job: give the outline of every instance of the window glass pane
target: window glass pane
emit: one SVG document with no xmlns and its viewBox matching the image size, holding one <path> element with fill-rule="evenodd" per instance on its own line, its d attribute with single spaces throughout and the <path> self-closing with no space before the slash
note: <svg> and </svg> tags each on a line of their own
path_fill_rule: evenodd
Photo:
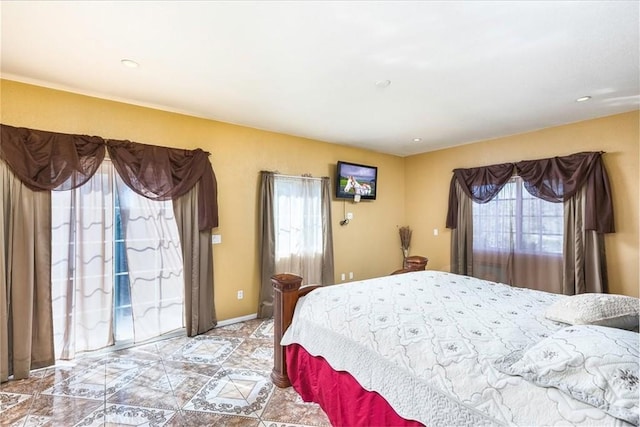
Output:
<svg viewBox="0 0 640 427">
<path fill-rule="evenodd" d="M 294 177 L 277 177 L 274 181 L 274 217 L 276 236 L 275 248 L 276 256 L 276 270 L 291 272 L 302 276 L 311 283 L 320 283 L 321 264 L 323 249 L 321 180 L 305 179 Z"/>
<path fill-rule="evenodd" d="M 114 273 L 115 277 L 114 288 L 114 335 L 117 342 L 134 340 L 133 322 L 131 302 L 130 287 L 126 254 L 126 245 L 122 222 L 120 203 L 117 190 L 114 194 L 115 204 L 114 208 L 115 212 L 114 219 Z"/>
<path fill-rule="evenodd" d="M 564 219 L 563 204 L 548 202 L 533 196 L 524 188 L 522 181 L 519 177 L 514 177 L 503 188 L 494 199 L 485 204 L 473 203 L 473 240 L 474 250 L 501 251 L 510 251 L 526 253 L 562 254 L 562 250 Z"/>
</svg>

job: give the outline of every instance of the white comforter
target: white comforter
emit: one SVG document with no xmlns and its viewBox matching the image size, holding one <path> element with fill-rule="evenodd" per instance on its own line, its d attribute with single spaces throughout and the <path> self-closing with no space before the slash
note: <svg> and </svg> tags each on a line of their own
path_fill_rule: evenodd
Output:
<svg viewBox="0 0 640 427">
<path fill-rule="evenodd" d="M 379 392 L 402 417 L 419 421 L 431 427 L 461 425 L 518 425 L 522 426 L 555 425 L 629 425 L 597 409 L 575 400 L 555 388 L 538 387 L 517 376 L 510 376 L 497 371 L 493 362 L 515 350 L 533 345 L 564 326 L 545 319 L 543 313 L 546 307 L 563 296 L 519 288 L 442 272 L 423 271 L 321 288 L 301 299 L 297 306 L 292 324 L 283 337 L 281 344 L 299 343 L 312 355 L 321 355 L 336 370 L 350 372 L 365 389 Z"/>
</svg>

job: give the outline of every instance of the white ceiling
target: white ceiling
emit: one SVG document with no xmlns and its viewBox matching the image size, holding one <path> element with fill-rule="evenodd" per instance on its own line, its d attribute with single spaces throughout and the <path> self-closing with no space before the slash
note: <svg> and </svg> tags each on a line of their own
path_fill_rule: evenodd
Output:
<svg viewBox="0 0 640 427">
<path fill-rule="evenodd" d="M 639 1 L 503 1 L 417 2 L 260 1 L 256 2 L 116 1 L 67 2 L 1 1 L 1 71 L 4 78 L 274 131 L 404 156 L 446 147 L 634 110 L 640 106 Z M 136 70 L 123 67 L 119 62 L 126 57 L 141 64 Z M 574 99 L 588 94 L 592 100 L 578 104 Z M 386 89 L 375 85 L 381 80 L 392 81 Z"/>
</svg>

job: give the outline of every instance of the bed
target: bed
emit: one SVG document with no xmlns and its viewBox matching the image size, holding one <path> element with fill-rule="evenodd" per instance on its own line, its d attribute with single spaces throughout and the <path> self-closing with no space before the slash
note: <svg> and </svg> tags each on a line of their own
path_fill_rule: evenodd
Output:
<svg viewBox="0 0 640 427">
<path fill-rule="evenodd" d="M 429 270 L 413 272 L 325 287 L 300 287 L 302 278 L 289 274 L 273 276 L 275 350 L 272 380 L 277 387 L 293 386 L 304 400 L 318 402 L 334 425 L 426 425 L 430 427 L 460 425 L 552 425 L 617 426 L 638 425 L 638 298 L 606 295 L 566 296 L 525 289 L 454 274 Z"/>
</svg>

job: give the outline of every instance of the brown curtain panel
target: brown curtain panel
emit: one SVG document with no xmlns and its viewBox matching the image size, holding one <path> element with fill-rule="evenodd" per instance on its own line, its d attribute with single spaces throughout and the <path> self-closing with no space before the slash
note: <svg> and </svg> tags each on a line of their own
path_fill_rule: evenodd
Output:
<svg viewBox="0 0 640 427">
<path fill-rule="evenodd" d="M 604 240 L 604 234 L 585 228 L 585 218 L 587 210 L 587 188 L 583 187 L 571 198 L 564 203 L 564 226 L 565 236 L 563 244 L 562 289 L 560 293 L 567 295 L 583 293 L 608 292 L 608 281 Z"/>
<path fill-rule="evenodd" d="M 472 207 L 472 201 L 457 181 L 452 181 L 454 188 L 456 200 L 456 212 L 454 217 L 457 225 L 452 229 L 451 246 L 451 273 L 473 276 L 473 253 L 472 248 L 473 232 Z"/>
<path fill-rule="evenodd" d="M 181 243 L 184 267 L 183 271 L 185 291 L 184 295 L 185 325 L 188 336 L 194 336 L 205 332 L 215 327 L 217 323 L 214 301 L 214 284 L 211 237 L 209 231 L 201 231 L 199 225 L 198 205 L 199 201 L 197 185 L 181 197 L 173 201 L 174 211 Z"/>
<path fill-rule="evenodd" d="M 0 188 L 2 192 L 3 202 L 0 207 L 0 382 L 7 381 L 9 376 L 13 375 L 15 379 L 28 378 L 30 370 L 55 364 L 53 337 L 51 296 L 51 251 L 50 247 L 51 233 L 51 201 L 50 192 L 36 192 L 27 187 L 10 169 L 4 161 L 0 160 Z"/>
<path fill-rule="evenodd" d="M 271 282 L 271 278 L 275 273 L 275 223 L 273 215 L 274 183 L 274 173 L 267 171 L 261 171 L 260 175 L 259 208 L 260 269 L 260 290 L 259 297 L 258 318 L 268 318 L 273 316 L 273 287 Z"/>
<path fill-rule="evenodd" d="M 321 192 L 322 206 L 323 249 L 322 270 L 322 276 L 321 281 L 323 285 L 327 285 L 334 284 L 335 280 L 334 265 L 334 256 L 332 230 L 331 203 L 331 183 L 329 177 L 322 177 L 322 188 Z"/>
</svg>

